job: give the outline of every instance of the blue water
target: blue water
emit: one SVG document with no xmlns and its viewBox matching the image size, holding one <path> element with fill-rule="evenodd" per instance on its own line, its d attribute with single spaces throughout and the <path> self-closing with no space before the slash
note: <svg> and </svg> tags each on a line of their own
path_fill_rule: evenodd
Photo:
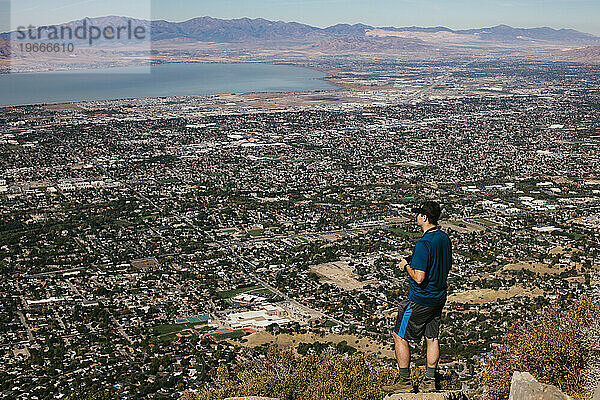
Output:
<svg viewBox="0 0 600 400">
<path fill-rule="evenodd" d="M 0 75 L 0 106 L 91 100 L 107 100 L 172 96 L 259 92 L 283 92 L 331 90 L 334 86 L 320 79 L 326 75 L 311 69 L 290 66 L 259 64 L 197 64 L 168 64 L 152 66 L 151 73 L 144 73 L 148 67 L 127 67 L 71 72 L 20 73 Z"/>
</svg>

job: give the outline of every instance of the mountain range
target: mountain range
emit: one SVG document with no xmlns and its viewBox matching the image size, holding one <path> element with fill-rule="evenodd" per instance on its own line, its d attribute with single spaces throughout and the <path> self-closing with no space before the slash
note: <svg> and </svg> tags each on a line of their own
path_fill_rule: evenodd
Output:
<svg viewBox="0 0 600 400">
<path fill-rule="evenodd" d="M 181 22 L 137 20 L 119 16 L 106 16 L 108 17 L 86 18 L 88 24 L 99 26 L 124 26 L 131 19 L 135 24 L 150 28 L 152 33 L 152 41 L 176 40 L 221 43 L 238 43 L 264 41 L 288 41 L 299 42 L 312 41 L 325 38 L 337 38 L 346 36 L 356 38 L 375 37 L 390 37 L 399 40 L 406 38 L 419 39 L 419 35 L 449 35 L 464 39 L 515 44 L 536 42 L 557 43 L 573 45 L 600 45 L 600 37 L 570 29 L 555 29 L 547 27 L 535 28 L 515 28 L 505 25 L 477 29 L 455 30 L 445 27 L 377 27 L 361 24 L 339 24 L 324 28 L 317 27 L 295 22 L 272 21 L 261 18 L 252 19 L 244 18 L 226 20 L 209 17 L 200 17 Z M 60 25 L 75 26 L 81 24 L 83 20 L 64 23 Z M 10 40 L 10 33 L 1 33 L 0 37 Z"/>
<path fill-rule="evenodd" d="M 11 68 L 21 71 L 86 68 L 104 66 L 128 66 L 147 59 L 148 50 L 152 49 L 152 63 L 183 62 L 280 62 L 303 64 L 308 60 L 337 57 L 353 60 L 393 59 L 398 60 L 504 59 L 508 57 L 518 59 L 600 63 L 600 37 L 570 29 L 536 28 L 515 28 L 505 25 L 477 29 L 455 30 L 445 27 L 378 27 L 362 24 L 339 24 L 323 28 L 295 22 L 272 21 L 261 18 L 220 19 L 209 17 L 200 17 L 180 22 L 138 20 L 121 16 L 105 16 L 67 22 L 58 26 L 68 26 L 74 29 L 84 23 L 102 28 L 127 26 L 130 20 L 134 27 L 144 26 L 148 39 L 139 42 L 128 40 L 96 40 L 91 47 L 86 40 L 63 40 L 74 44 L 75 53 L 24 53 L 14 32 L 0 33 L 0 70 Z"/>
</svg>

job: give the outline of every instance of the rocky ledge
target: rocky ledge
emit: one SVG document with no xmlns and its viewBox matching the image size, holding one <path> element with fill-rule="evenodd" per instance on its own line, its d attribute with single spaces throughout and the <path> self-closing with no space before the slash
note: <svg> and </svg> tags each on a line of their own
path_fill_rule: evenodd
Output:
<svg viewBox="0 0 600 400">
<path fill-rule="evenodd" d="M 386 396 L 384 400 L 467 400 L 467 397 L 464 392 L 460 391 L 442 391 L 438 392 L 416 393 L 403 393 L 391 394 Z"/>
</svg>

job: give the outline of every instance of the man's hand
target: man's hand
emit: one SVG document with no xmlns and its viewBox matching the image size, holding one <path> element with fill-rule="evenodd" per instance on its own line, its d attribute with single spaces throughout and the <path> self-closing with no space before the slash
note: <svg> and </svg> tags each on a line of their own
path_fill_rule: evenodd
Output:
<svg viewBox="0 0 600 400">
<path fill-rule="evenodd" d="M 407 263 L 406 259 L 402 258 L 398 264 L 401 270 L 404 271 L 405 271 L 407 266 L 408 266 L 408 261 Z"/>
<path fill-rule="evenodd" d="M 416 283 L 421 284 L 425 279 L 425 272 L 420 270 L 416 270 L 410 267 L 410 265 L 407 261 L 406 259 L 402 258 L 399 263 L 398 265 L 402 271 L 406 271 L 408 274 Z"/>
</svg>

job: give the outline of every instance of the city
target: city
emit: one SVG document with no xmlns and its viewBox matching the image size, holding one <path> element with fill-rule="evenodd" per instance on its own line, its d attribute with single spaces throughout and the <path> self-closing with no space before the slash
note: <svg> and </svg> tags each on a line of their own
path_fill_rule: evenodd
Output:
<svg viewBox="0 0 600 400">
<path fill-rule="evenodd" d="M 78 393 L 113 391 L 121 398 L 179 398 L 185 391 L 205 388 L 219 365 L 240 363 L 265 352 L 269 343 L 310 353 L 328 344 L 343 353 L 364 352 L 391 364 L 394 357 L 390 332 L 399 300 L 408 292 L 408 283 L 394 263 L 409 254 L 420 235 L 410 209 L 425 199 L 439 199 L 443 205 L 442 227 L 454 241 L 454 264 L 449 277 L 449 298 L 443 317 L 441 370 L 453 373 L 464 387 L 471 385 L 483 355 L 499 342 L 508 326 L 529 321 L 538 310 L 551 303 L 583 297 L 597 291 L 600 262 L 600 155 L 599 84 L 600 68 L 567 63 L 440 62 L 373 64 L 357 61 L 345 65 L 315 61 L 340 88 L 331 92 L 215 95 L 5 107 L 0 118 L 0 238 L 1 399 L 59 398 Z"/>
</svg>

